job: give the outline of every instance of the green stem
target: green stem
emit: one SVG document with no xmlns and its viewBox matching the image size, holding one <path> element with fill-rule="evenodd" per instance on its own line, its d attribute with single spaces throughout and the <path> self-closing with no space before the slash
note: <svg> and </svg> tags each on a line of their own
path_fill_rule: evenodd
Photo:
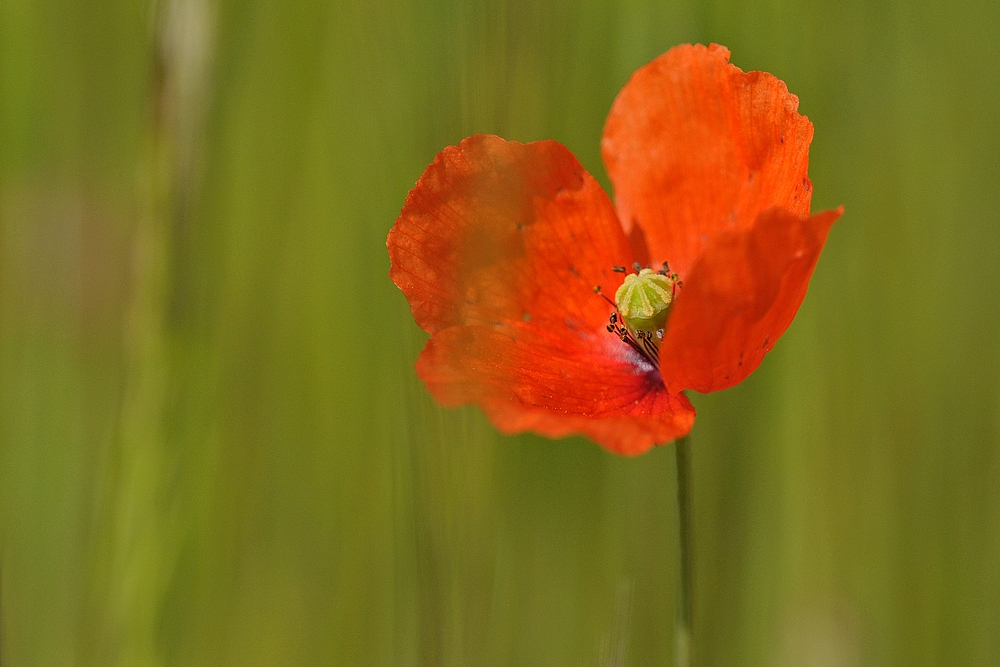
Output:
<svg viewBox="0 0 1000 667">
<path fill-rule="evenodd" d="M 691 477 L 691 446 L 689 437 L 685 436 L 675 441 L 679 522 L 680 570 L 676 626 L 675 667 L 690 667 L 693 663 L 693 621 L 694 545 Z"/>
</svg>

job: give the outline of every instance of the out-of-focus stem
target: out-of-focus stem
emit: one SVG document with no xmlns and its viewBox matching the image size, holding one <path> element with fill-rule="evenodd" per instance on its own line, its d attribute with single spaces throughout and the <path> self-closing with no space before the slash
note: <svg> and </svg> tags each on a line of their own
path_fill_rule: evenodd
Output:
<svg viewBox="0 0 1000 667">
<path fill-rule="evenodd" d="M 693 663 L 693 616 L 694 548 L 692 494 L 691 481 L 691 446 L 689 436 L 675 440 L 679 523 L 680 569 L 678 587 L 678 601 L 675 637 L 675 667 L 691 667 Z"/>
</svg>

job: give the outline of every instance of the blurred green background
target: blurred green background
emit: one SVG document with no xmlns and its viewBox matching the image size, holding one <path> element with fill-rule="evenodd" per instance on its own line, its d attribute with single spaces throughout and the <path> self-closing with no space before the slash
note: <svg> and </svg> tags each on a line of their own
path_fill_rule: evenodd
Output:
<svg viewBox="0 0 1000 667">
<path fill-rule="evenodd" d="M 598 143 L 609 104 L 632 71 L 676 43 L 715 41 L 729 46 L 739 67 L 769 71 L 786 81 L 817 128 L 810 161 L 817 210 L 845 203 L 797 319 L 758 372 L 736 389 L 693 399 L 700 413 L 693 433 L 697 561 L 696 643 L 699 666 L 952 666 L 1000 664 L 1000 55 L 1000 6 L 993 0 L 836 0 L 378 2 L 165 0 L 161 2 L 0 0 L 0 659 L 3 665 L 647 666 L 672 664 L 677 531 L 672 447 L 634 459 L 616 458 L 584 440 L 498 436 L 477 410 L 437 408 L 411 369 L 424 339 L 388 274 L 385 236 L 415 180 L 439 149 L 475 132 L 563 141 L 606 186 Z"/>
</svg>

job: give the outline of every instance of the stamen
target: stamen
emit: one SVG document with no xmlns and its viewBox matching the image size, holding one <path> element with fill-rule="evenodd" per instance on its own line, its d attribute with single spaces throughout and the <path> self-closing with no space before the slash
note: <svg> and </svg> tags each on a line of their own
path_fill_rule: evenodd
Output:
<svg viewBox="0 0 1000 667">
<path fill-rule="evenodd" d="M 662 262 L 662 269 L 654 271 L 650 266 L 643 268 L 637 261 L 632 266 L 637 275 L 628 275 L 613 300 L 603 293 L 600 285 L 594 285 L 593 291 L 615 309 L 609 316 L 606 329 L 629 346 L 652 366 L 658 369 L 659 345 L 665 334 L 664 327 L 668 308 L 682 286 L 677 273 L 671 273 L 668 262 Z M 629 274 L 626 266 L 612 266 L 613 272 Z M 628 290 L 638 289 L 647 291 L 637 296 L 634 292 L 629 296 Z M 622 314 L 622 307 L 628 309 L 630 320 Z M 654 312 L 648 315 L 643 312 L 651 306 Z M 657 280 L 650 280 L 654 275 Z M 660 299 L 658 307 L 655 302 Z"/>
<path fill-rule="evenodd" d="M 601 289 L 600 285 L 595 285 L 593 290 L 597 295 L 601 296 L 604 300 L 617 309 L 617 304 L 604 294 Z"/>
</svg>

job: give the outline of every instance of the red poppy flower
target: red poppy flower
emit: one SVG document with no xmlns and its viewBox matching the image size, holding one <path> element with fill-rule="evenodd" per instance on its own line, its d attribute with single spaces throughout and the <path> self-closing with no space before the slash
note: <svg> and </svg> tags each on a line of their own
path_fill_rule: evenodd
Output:
<svg viewBox="0 0 1000 667">
<path fill-rule="evenodd" d="M 810 216 L 811 184 L 807 176 L 808 147 L 814 130 L 783 82 L 764 72 L 744 72 L 732 65 L 726 48 L 682 45 L 638 70 L 618 95 L 605 126 L 601 152 L 616 194 L 615 204 L 565 147 L 552 140 L 521 144 L 486 135 L 472 136 L 440 153 L 418 181 L 388 237 L 392 281 L 404 292 L 416 321 L 431 336 L 415 367 L 439 403 L 450 406 L 476 402 L 503 433 L 531 431 L 554 438 L 579 433 L 620 454 L 636 454 L 689 433 L 696 413 L 683 390 L 709 392 L 734 386 L 754 370 L 794 318 L 830 228 L 841 209 Z M 620 289 L 631 265 L 655 266 Z M 622 312 L 631 297 L 646 315 Z M 646 292 L 630 292 L 638 281 L 647 281 Z"/>
</svg>

